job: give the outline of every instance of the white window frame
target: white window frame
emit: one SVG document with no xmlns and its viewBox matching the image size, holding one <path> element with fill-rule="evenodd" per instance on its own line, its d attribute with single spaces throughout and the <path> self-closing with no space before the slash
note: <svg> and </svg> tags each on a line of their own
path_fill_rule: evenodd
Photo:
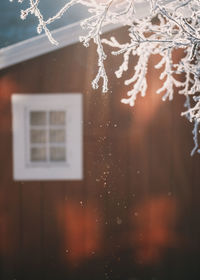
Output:
<svg viewBox="0 0 200 280">
<path fill-rule="evenodd" d="M 13 172 L 14 180 L 79 180 L 83 179 L 83 150 L 83 139 L 82 126 L 83 122 L 82 115 L 82 94 L 78 93 L 68 94 L 12 94 L 12 114 L 13 136 Z M 67 162 L 49 163 L 30 163 L 28 156 L 28 152 L 30 140 L 29 135 L 30 129 L 29 112 L 32 111 L 65 111 L 67 116 L 66 121 L 66 147 L 67 155 L 66 154 Z"/>
</svg>

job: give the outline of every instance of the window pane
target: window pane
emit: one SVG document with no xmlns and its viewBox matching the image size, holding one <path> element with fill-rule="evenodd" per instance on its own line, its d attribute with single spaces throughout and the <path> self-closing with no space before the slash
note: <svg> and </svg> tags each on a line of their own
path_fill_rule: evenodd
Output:
<svg viewBox="0 0 200 280">
<path fill-rule="evenodd" d="M 66 112 L 64 111 L 50 111 L 50 125 L 65 125 Z"/>
<path fill-rule="evenodd" d="M 50 161 L 59 161 L 57 162 L 62 161 L 62 162 L 67 160 L 66 159 L 65 147 L 51 147 L 50 150 Z"/>
<path fill-rule="evenodd" d="M 31 148 L 31 161 L 34 162 L 41 162 L 46 161 L 46 148 L 44 147 L 35 147 Z"/>
<path fill-rule="evenodd" d="M 38 130 L 34 129 L 33 131 L 33 128 L 30 132 L 30 139 L 31 143 L 46 143 L 46 130 Z"/>
<path fill-rule="evenodd" d="M 45 111 L 31 111 L 30 114 L 30 124 L 33 125 L 46 125 L 47 121 L 47 115 Z"/>
<path fill-rule="evenodd" d="M 65 130 L 63 129 L 51 129 L 50 132 L 50 143 L 65 143 Z"/>
</svg>

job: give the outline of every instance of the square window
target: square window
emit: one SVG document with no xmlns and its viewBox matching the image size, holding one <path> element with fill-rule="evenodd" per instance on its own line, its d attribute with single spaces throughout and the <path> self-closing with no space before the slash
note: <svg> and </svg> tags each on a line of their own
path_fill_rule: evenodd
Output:
<svg viewBox="0 0 200 280">
<path fill-rule="evenodd" d="M 40 143 L 46 143 L 47 141 L 47 132 L 46 130 L 38 129 L 31 129 L 30 132 L 30 142 L 31 144 Z"/>
<path fill-rule="evenodd" d="M 66 154 L 65 147 L 50 147 L 50 161 L 55 162 L 59 162 L 66 161 Z"/>
<path fill-rule="evenodd" d="M 30 124 L 33 125 L 37 125 L 35 126 L 42 125 L 46 125 L 47 119 L 46 112 L 44 111 L 33 111 L 31 112 L 30 113 Z"/>
<path fill-rule="evenodd" d="M 12 98 L 13 140 L 14 160 L 14 180 L 60 180 L 67 179 L 69 180 L 82 179 L 83 175 L 82 160 L 82 98 L 81 94 L 14 94 Z"/>
<path fill-rule="evenodd" d="M 50 129 L 49 133 L 49 137 L 50 143 L 65 143 L 66 139 L 65 134 L 66 134 L 65 129 Z"/>
<path fill-rule="evenodd" d="M 34 162 L 43 162 L 47 160 L 46 149 L 46 147 L 35 147 L 31 148 L 31 161 Z"/>
<path fill-rule="evenodd" d="M 50 111 L 50 125 L 65 125 L 66 112 L 64 111 Z"/>
</svg>

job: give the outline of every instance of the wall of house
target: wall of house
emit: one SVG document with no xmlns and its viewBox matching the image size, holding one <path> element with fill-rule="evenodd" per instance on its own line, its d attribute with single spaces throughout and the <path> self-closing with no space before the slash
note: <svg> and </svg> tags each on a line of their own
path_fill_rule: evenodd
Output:
<svg viewBox="0 0 200 280">
<path fill-rule="evenodd" d="M 114 279 L 152 279 L 157 280 L 198 279 L 198 266 L 200 242 L 199 236 L 200 228 L 199 220 L 200 180 L 199 166 L 200 156 L 189 157 L 193 144 L 190 124 L 185 119 L 180 117 L 184 101 L 183 97 L 176 97 L 173 102 L 162 102 L 160 96 L 154 94 L 159 84 L 157 73 L 152 67 L 153 61 L 149 64 L 149 78 L 148 95 L 144 98 L 138 97 L 135 109 L 120 103 L 121 98 L 126 96 L 127 89 L 120 80 L 114 79 L 114 70 L 121 60 L 114 57 L 109 58 L 107 65 L 110 90 L 107 94 L 102 94 L 100 89 L 96 91 L 91 90 L 91 82 L 96 72 L 96 54 L 93 44 L 88 50 L 77 44 L 25 62 L 0 72 L 0 280 L 14 279 L 49 279 L 75 279 Z M 28 181 L 17 182 L 13 180 L 12 152 L 11 97 L 13 93 L 66 93 L 83 92 L 84 102 L 84 181 Z M 129 78 L 133 68 L 125 76 Z M 135 61 L 130 62 L 133 66 Z"/>
</svg>

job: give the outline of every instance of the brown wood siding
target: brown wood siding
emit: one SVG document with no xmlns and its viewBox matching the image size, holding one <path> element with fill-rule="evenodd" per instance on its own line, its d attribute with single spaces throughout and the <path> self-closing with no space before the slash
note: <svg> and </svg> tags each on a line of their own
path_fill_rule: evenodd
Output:
<svg viewBox="0 0 200 280">
<path fill-rule="evenodd" d="M 199 170 L 200 156 L 189 157 L 193 146 L 191 133 L 192 127 L 180 114 L 183 109 L 184 98 L 178 95 L 173 102 L 161 102 L 161 96 L 154 94 L 159 83 L 157 73 L 153 68 L 153 60 L 150 64 L 148 93 L 145 98 L 139 97 L 133 109 L 119 101 L 126 96 L 127 89 L 121 80 L 114 78 L 114 70 L 121 60 L 114 57 L 109 58 L 107 65 L 110 80 L 109 84 L 110 90 L 107 94 L 102 94 L 100 89 L 94 92 L 91 88 L 91 82 L 97 71 L 95 45 L 87 49 L 77 44 L 13 66 L 0 73 L 0 280 L 68 279 L 72 280 L 85 279 L 118 279 L 191 280 L 199 279 L 200 274 L 198 266 L 200 255 L 200 224 L 199 220 L 200 200 L 200 174 Z M 17 182 L 13 181 L 12 150 L 11 99 L 12 93 L 66 93 L 69 92 L 82 92 L 84 100 L 84 181 L 69 181 Z M 130 77 L 132 68 L 124 77 Z M 130 62 L 134 65 L 134 60 Z"/>
</svg>

